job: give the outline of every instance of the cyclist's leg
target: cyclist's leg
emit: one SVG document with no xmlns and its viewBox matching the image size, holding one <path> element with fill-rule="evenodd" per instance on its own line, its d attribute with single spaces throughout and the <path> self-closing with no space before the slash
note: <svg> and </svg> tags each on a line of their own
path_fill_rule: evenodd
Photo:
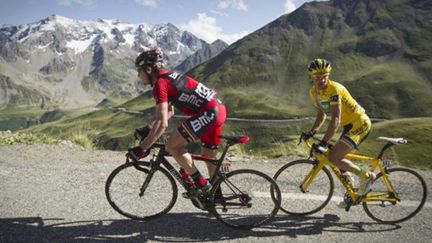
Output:
<svg viewBox="0 0 432 243">
<path fill-rule="evenodd" d="M 358 166 L 353 163 L 349 160 L 345 158 L 344 159 L 345 155 L 354 150 L 354 148 L 348 143 L 341 139 L 335 145 L 331 150 L 328 156 L 328 160 L 340 169 L 340 170 L 347 171 L 351 172 L 356 175 L 360 178 L 369 178 L 370 176 L 367 171 L 366 171 L 362 169 Z"/>
<path fill-rule="evenodd" d="M 328 160 L 332 163 L 337 167 L 342 170 L 351 172 L 357 175 L 360 171 L 361 170 L 357 165 L 353 164 L 350 160 L 346 159 L 344 159 L 345 155 L 354 150 L 354 148 L 344 142 L 340 140 L 333 146 L 328 156 Z"/>
<path fill-rule="evenodd" d="M 203 144 L 202 145 L 201 152 L 202 156 L 210 158 L 216 158 L 217 154 L 217 148 L 213 149 L 214 148 L 209 148 L 207 145 Z M 213 164 L 209 162 L 206 162 L 206 165 L 208 170 L 208 174 L 210 178 L 212 178 L 216 171 L 216 166 Z"/>
<path fill-rule="evenodd" d="M 371 127 L 371 123 L 369 118 L 365 115 L 358 120 L 348 126 L 348 129 L 344 129 L 344 132 L 341 137 L 340 142 L 346 144 L 347 147 L 351 147 L 353 151 L 368 137 Z M 360 188 L 359 193 L 364 194 L 368 192 L 373 182 L 376 177 L 374 173 L 364 170 L 350 162 L 354 166 L 346 166 L 347 164 L 345 162 L 345 166 L 350 168 L 345 169 L 344 165 L 340 168 L 343 170 L 347 170 L 358 176 L 360 179 Z"/>
<path fill-rule="evenodd" d="M 191 155 L 187 152 L 186 146 L 189 142 L 182 136 L 178 130 L 174 130 L 170 135 L 166 143 L 166 147 L 167 151 L 171 153 L 171 154 L 174 158 L 179 164 L 180 166 L 191 174 L 196 173 L 197 169 L 193 162 Z"/>
<path fill-rule="evenodd" d="M 210 186 L 206 179 L 201 174 L 195 165 L 192 158 L 191 154 L 187 152 L 186 146 L 188 142 L 184 137 L 179 130 L 174 130 L 166 142 L 166 147 L 167 149 L 182 168 L 186 170 L 192 178 L 197 186 L 202 187 L 207 190 Z"/>
<path fill-rule="evenodd" d="M 226 119 L 226 107 L 222 104 L 217 104 L 217 107 L 215 107 L 216 113 L 216 118 L 199 137 L 201 141 L 201 145 L 202 147 L 201 151 L 202 155 L 211 158 L 216 158 L 218 149 L 219 148 L 220 140 L 219 136 L 221 135 L 222 131 L 222 127 Z M 216 166 L 212 164 L 207 162 L 206 164 L 208 169 L 209 176 L 211 177 L 215 174 L 216 170 Z"/>
</svg>

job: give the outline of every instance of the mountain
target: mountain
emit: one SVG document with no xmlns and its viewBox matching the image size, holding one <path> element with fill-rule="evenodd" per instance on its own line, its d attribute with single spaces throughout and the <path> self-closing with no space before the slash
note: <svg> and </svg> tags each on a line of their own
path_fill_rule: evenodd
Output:
<svg viewBox="0 0 432 243">
<path fill-rule="evenodd" d="M 284 15 L 251 34 L 231 45 L 214 58 L 192 69 L 189 74 L 200 80 L 207 80 L 208 86 L 216 88 L 223 100 L 228 106 L 229 115 L 251 117 L 289 117 L 315 114 L 307 92 L 311 85 L 305 69 L 313 59 L 319 57 L 328 59 L 332 64 L 333 70 L 330 78 L 345 85 L 356 99 L 368 112 L 373 117 L 397 117 L 432 116 L 432 40 L 432 0 L 333 0 L 306 3 L 290 14 Z"/>
<path fill-rule="evenodd" d="M 209 44 L 186 31 L 181 30 L 169 23 L 156 25 L 123 23 L 118 20 L 79 21 L 56 15 L 47 18 L 34 23 L 17 26 L 3 25 L 0 31 L 0 108 L 22 106 L 34 106 L 46 109 L 52 107 L 68 108 L 95 105 L 105 98 L 109 97 L 132 98 L 144 90 L 139 83 L 133 63 L 136 54 L 153 46 L 159 46 L 165 53 L 168 66 L 175 67 L 197 51 L 204 47 L 208 49 Z"/>
<path fill-rule="evenodd" d="M 194 67 L 212 58 L 228 47 L 228 44 L 224 42 L 221 40 L 217 40 L 210 44 L 204 44 L 203 47 L 192 55 L 188 57 L 180 64 L 176 67 L 174 69 L 180 72 L 185 72 Z"/>
</svg>

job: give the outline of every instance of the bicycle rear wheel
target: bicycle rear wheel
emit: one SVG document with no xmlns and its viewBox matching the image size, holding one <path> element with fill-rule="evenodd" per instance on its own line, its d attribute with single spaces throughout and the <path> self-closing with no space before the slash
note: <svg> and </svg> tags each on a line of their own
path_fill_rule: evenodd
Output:
<svg viewBox="0 0 432 243">
<path fill-rule="evenodd" d="M 372 192 L 368 194 L 368 197 L 374 197 L 374 195 L 383 194 L 382 198 L 387 199 L 400 199 L 392 203 L 388 201 L 369 201 L 363 202 L 363 207 L 368 216 L 378 222 L 392 224 L 402 222 L 409 219 L 418 213 L 424 205 L 427 195 L 427 188 L 424 179 L 416 172 L 407 168 L 391 168 L 386 171 L 390 182 L 393 186 L 395 193 L 391 192 L 384 182 L 382 173 L 378 174 L 377 178 L 372 188 Z"/>
<path fill-rule="evenodd" d="M 282 193 L 281 210 L 286 213 L 296 215 L 308 215 L 317 212 L 326 206 L 332 197 L 334 189 L 334 182 L 330 172 L 325 166 L 318 173 L 309 186 L 306 192 L 302 192 L 301 185 L 311 171 L 315 168 L 316 162 L 308 160 L 296 160 L 288 163 L 279 169 L 274 176 L 275 181 L 277 182 Z"/>
<path fill-rule="evenodd" d="M 173 177 L 164 169 L 160 167 L 152 170 L 149 162 L 142 162 L 137 162 L 124 164 L 115 169 L 109 176 L 106 182 L 105 189 L 105 193 L 109 203 L 117 212 L 129 218 L 134 219 L 142 220 L 154 218 L 162 215 L 168 212 L 174 205 L 177 199 L 178 189 Z M 143 188 L 146 188 L 142 195 L 140 195 Z M 148 184 L 143 187 L 144 183 Z"/>
<path fill-rule="evenodd" d="M 255 170 L 242 169 L 233 171 L 227 174 L 225 178 L 219 178 L 212 187 L 211 200 L 214 205 L 212 209 L 214 216 L 228 226 L 239 229 L 249 229 L 267 223 L 273 219 L 277 213 L 280 205 L 281 196 L 279 188 L 275 181 L 270 177 L 263 173 Z"/>
</svg>

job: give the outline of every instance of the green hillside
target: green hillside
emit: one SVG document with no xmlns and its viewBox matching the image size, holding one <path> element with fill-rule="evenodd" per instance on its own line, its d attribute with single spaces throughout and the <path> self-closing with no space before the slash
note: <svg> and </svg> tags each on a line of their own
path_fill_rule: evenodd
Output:
<svg viewBox="0 0 432 243">
<path fill-rule="evenodd" d="M 311 114 L 312 109 L 306 92 L 311 85 L 306 73 L 306 66 L 316 57 L 325 58 L 332 62 L 333 70 L 331 79 L 343 83 L 372 117 L 395 118 L 399 117 L 432 116 L 432 44 L 432 2 L 424 0 L 413 1 L 405 0 L 385 0 L 381 1 L 359 0 L 335 0 L 326 2 L 313 2 L 305 4 L 291 14 L 282 16 L 269 24 L 233 44 L 219 55 L 190 71 L 190 75 L 217 89 L 232 115 L 241 116 L 290 117 Z"/>
<path fill-rule="evenodd" d="M 118 150 L 126 150 L 131 144 L 132 140 L 131 140 L 134 129 L 142 126 L 148 123 L 148 119 L 138 114 L 130 114 L 106 108 L 101 108 L 100 110 L 92 112 L 72 118 L 66 119 L 62 119 L 47 123 L 30 127 L 30 128 L 21 131 L 24 132 L 46 134 L 52 137 L 69 140 L 80 143 L 83 143 L 75 140 L 89 140 L 84 143 L 91 142 L 91 147 Z"/>
<path fill-rule="evenodd" d="M 393 146 L 385 156 L 392 158 L 396 163 L 412 167 L 432 169 L 432 154 L 429 146 L 432 144 L 432 118 L 406 118 L 404 119 L 391 120 L 374 124 L 372 130 L 370 137 L 365 142 L 362 146 L 359 152 L 377 155 L 384 144 L 383 140 L 379 142 L 376 138 L 381 136 L 386 137 L 404 138 L 408 140 L 407 145 Z"/>
</svg>

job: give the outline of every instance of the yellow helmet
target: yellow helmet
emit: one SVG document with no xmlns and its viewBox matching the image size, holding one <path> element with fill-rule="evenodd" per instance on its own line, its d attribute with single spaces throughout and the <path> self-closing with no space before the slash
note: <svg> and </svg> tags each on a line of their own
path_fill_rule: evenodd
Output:
<svg viewBox="0 0 432 243">
<path fill-rule="evenodd" d="M 311 64 L 308 67 L 308 73 L 311 75 L 321 74 L 330 73 L 332 68 L 331 67 L 331 63 L 324 59 L 316 58 L 318 59 L 313 60 Z"/>
</svg>

